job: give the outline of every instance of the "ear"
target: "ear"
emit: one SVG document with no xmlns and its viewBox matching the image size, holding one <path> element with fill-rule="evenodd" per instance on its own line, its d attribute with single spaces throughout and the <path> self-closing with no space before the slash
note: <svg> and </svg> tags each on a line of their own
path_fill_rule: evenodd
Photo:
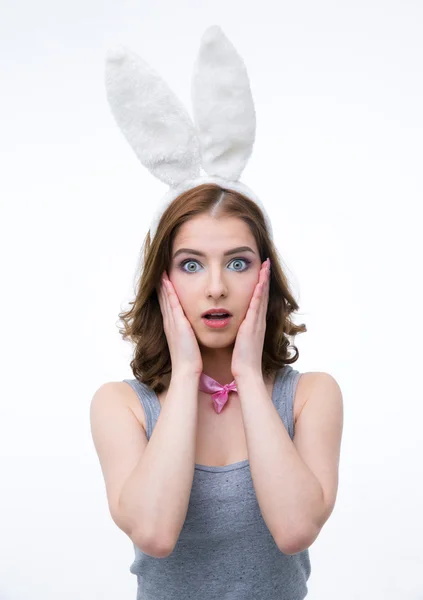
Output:
<svg viewBox="0 0 423 600">
<path fill-rule="evenodd" d="M 176 186 L 184 180 L 196 177 L 200 174 L 200 160 L 199 143 L 192 120 L 182 103 L 159 75 L 147 63 L 134 53 L 123 47 L 109 51 L 106 60 L 105 81 L 108 101 L 117 123 L 142 164 L 156 177 L 170 186 Z"/>
<path fill-rule="evenodd" d="M 251 154 L 255 138 L 256 122 L 254 104 L 245 65 L 232 44 L 224 34 L 219 26 L 215 25 L 207 29 L 203 35 L 197 59 L 193 69 L 192 84 L 192 96 L 193 114 L 202 157 L 202 167 L 208 175 L 213 175 L 237 182 Z"/>
</svg>

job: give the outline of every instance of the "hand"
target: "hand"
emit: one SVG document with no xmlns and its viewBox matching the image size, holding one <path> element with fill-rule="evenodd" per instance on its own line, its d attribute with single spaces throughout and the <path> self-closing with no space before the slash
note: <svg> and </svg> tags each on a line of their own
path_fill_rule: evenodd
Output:
<svg viewBox="0 0 423 600">
<path fill-rule="evenodd" d="M 168 344 L 172 366 L 172 374 L 179 370 L 185 372 L 189 371 L 195 374 L 201 374 L 203 367 L 202 356 L 193 330 L 189 322 L 184 313 L 175 290 L 165 271 L 162 276 L 161 283 L 158 292 L 159 303 L 163 318 L 164 329 Z"/>
<path fill-rule="evenodd" d="M 241 324 L 238 331 L 232 355 L 231 370 L 234 379 L 238 378 L 247 374 L 258 374 L 262 377 L 262 357 L 266 326 L 266 318 L 268 305 L 270 281 L 270 262 L 268 258 L 262 265 L 259 276 L 259 280 L 256 286 L 245 318 Z"/>
</svg>

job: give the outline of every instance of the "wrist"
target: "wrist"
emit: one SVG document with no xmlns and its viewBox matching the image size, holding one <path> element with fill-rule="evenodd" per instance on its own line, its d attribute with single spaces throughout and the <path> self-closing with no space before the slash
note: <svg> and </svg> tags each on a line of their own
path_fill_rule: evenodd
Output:
<svg viewBox="0 0 423 600">
<path fill-rule="evenodd" d="M 246 386 L 260 384 L 264 383 L 264 381 L 262 373 L 250 371 L 233 377 L 237 386 L 241 386 L 245 387 Z"/>
<path fill-rule="evenodd" d="M 195 382 L 198 386 L 200 378 L 200 373 L 192 370 L 188 368 L 181 368 L 174 370 L 172 370 L 171 375 L 171 381 L 176 380 L 181 381 L 187 383 L 191 382 Z"/>
</svg>

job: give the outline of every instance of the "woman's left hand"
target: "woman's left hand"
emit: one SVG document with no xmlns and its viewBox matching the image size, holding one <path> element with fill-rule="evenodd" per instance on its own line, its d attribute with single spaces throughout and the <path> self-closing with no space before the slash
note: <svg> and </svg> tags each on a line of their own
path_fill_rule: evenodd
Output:
<svg viewBox="0 0 423 600">
<path fill-rule="evenodd" d="M 241 324 L 238 331 L 232 355 L 231 370 L 233 376 L 235 380 L 248 374 L 253 374 L 262 376 L 262 358 L 266 327 L 266 318 L 269 298 L 270 276 L 270 261 L 268 258 L 262 265 L 259 276 L 259 280 L 256 286 L 245 318 Z"/>
</svg>

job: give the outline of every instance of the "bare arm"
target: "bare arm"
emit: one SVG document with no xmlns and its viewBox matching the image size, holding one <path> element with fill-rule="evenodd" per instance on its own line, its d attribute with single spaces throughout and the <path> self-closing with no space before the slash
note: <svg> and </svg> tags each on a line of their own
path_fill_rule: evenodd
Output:
<svg viewBox="0 0 423 600">
<path fill-rule="evenodd" d="M 133 523 L 137 523 L 134 540 L 151 540 L 155 547 L 163 549 L 164 555 L 171 552 L 180 534 L 186 517 L 194 474 L 198 405 L 198 394 L 199 376 L 194 374 L 176 373 L 172 375 L 166 398 L 148 444 L 137 465 L 123 486 L 119 500 L 119 511 Z"/>
</svg>

